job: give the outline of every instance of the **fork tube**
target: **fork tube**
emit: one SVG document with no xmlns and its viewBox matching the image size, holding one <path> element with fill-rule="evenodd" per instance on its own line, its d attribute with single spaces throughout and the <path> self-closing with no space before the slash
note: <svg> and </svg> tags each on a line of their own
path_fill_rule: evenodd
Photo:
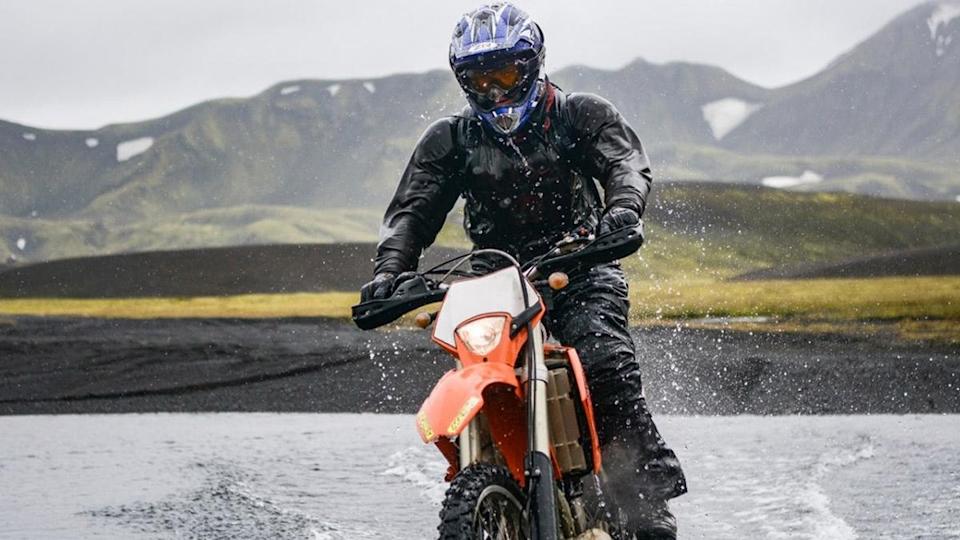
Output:
<svg viewBox="0 0 960 540">
<path fill-rule="evenodd" d="M 479 434 L 475 417 L 464 429 L 458 437 L 458 450 L 459 466 L 461 471 L 470 465 L 479 460 Z M 458 371 L 464 367 L 458 359 L 455 366 Z"/>
<path fill-rule="evenodd" d="M 459 460 L 460 470 L 463 470 L 470 465 L 479 460 L 479 437 L 476 418 L 465 427 L 459 436 Z"/>
<path fill-rule="evenodd" d="M 545 363 L 543 327 L 537 324 L 532 333 L 531 346 L 533 350 L 532 362 L 527 365 L 534 368 L 534 374 L 531 378 L 531 382 L 537 385 L 534 393 L 536 403 L 533 404 L 534 436 L 534 450 L 545 455 L 550 456 L 549 424 L 547 402 L 547 368 Z"/>
<path fill-rule="evenodd" d="M 531 535 L 534 540 L 555 540 L 557 536 L 556 505 L 553 466 L 551 458 L 547 402 L 547 371 L 543 349 L 543 328 L 539 324 L 535 327 L 528 326 L 529 339 L 527 345 L 527 352 L 528 418 L 532 426 L 528 426 L 528 458 L 526 474 L 529 488 L 531 519 Z"/>
</svg>

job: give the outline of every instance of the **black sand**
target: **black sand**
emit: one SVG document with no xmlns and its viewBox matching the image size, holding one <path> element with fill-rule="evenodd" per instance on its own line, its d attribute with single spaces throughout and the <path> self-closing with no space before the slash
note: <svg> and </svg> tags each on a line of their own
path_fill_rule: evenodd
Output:
<svg viewBox="0 0 960 540">
<path fill-rule="evenodd" d="M 430 343 L 428 333 L 405 329 L 363 333 L 344 322 L 324 320 L 167 320 L 151 321 L 21 318 L 0 321 L 0 414 L 184 411 L 251 411 L 414 412 L 441 374 L 452 366 L 451 358 Z M 635 329 L 649 399 L 655 412 L 675 414 L 744 414 L 960 413 L 960 351 L 956 346 L 902 343 L 881 337 L 747 333 L 713 330 Z"/>
</svg>

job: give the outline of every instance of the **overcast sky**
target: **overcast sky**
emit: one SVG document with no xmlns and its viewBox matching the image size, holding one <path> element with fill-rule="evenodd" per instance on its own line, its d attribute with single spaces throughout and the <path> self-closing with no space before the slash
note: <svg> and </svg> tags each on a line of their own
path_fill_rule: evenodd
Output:
<svg viewBox="0 0 960 540">
<path fill-rule="evenodd" d="M 252 95 L 279 81 L 302 78 L 361 78 L 445 68 L 448 40 L 458 16 L 481 2 L 458 0 L 356 0 L 352 2 L 313 0 L 0 0 L 0 119 L 51 128 L 95 128 L 105 124 L 157 117 L 208 98 Z M 681 60 L 719 65 L 746 80 L 766 86 L 779 86 L 810 76 L 920 0 L 666 0 L 580 1 L 530 0 L 518 3 L 539 21 L 546 35 L 549 69 L 578 64 L 615 69 L 639 56 L 655 62 Z"/>
</svg>

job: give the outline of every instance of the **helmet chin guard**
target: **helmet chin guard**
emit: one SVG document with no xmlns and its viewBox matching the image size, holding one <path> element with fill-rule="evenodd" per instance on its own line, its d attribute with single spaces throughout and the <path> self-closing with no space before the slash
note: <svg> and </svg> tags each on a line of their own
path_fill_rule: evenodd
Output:
<svg viewBox="0 0 960 540">
<path fill-rule="evenodd" d="M 464 15 L 455 28 L 449 51 L 450 65 L 472 109 L 489 128 L 502 135 L 509 135 L 524 127 L 545 91 L 543 73 L 545 50 L 542 31 L 529 15 L 510 3 L 495 3 L 486 5 Z"/>
<path fill-rule="evenodd" d="M 477 111 L 480 118 L 497 132 L 504 135 L 509 135 L 515 132 L 526 123 L 532 113 L 536 108 L 543 92 L 544 84 L 543 80 L 539 79 L 531 87 L 528 95 L 519 103 L 496 108 L 489 112 Z"/>
</svg>

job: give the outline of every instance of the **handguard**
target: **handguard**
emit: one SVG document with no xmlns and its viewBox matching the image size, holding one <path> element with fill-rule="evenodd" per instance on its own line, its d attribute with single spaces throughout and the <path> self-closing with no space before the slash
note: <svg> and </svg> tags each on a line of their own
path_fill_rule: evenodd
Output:
<svg viewBox="0 0 960 540">
<path fill-rule="evenodd" d="M 537 268 L 539 275 L 546 275 L 554 271 L 566 270 L 580 266 L 585 266 L 605 263 L 629 256 L 639 250 L 644 241 L 643 222 L 641 221 L 635 226 L 614 230 L 597 236 L 590 244 L 580 250 L 548 258 L 538 264 Z"/>
<path fill-rule="evenodd" d="M 447 290 L 434 287 L 420 274 L 401 283 L 389 298 L 364 302 L 352 307 L 352 319 L 356 326 L 363 330 L 370 330 L 393 322 L 412 310 L 425 305 L 441 301 Z"/>
</svg>

